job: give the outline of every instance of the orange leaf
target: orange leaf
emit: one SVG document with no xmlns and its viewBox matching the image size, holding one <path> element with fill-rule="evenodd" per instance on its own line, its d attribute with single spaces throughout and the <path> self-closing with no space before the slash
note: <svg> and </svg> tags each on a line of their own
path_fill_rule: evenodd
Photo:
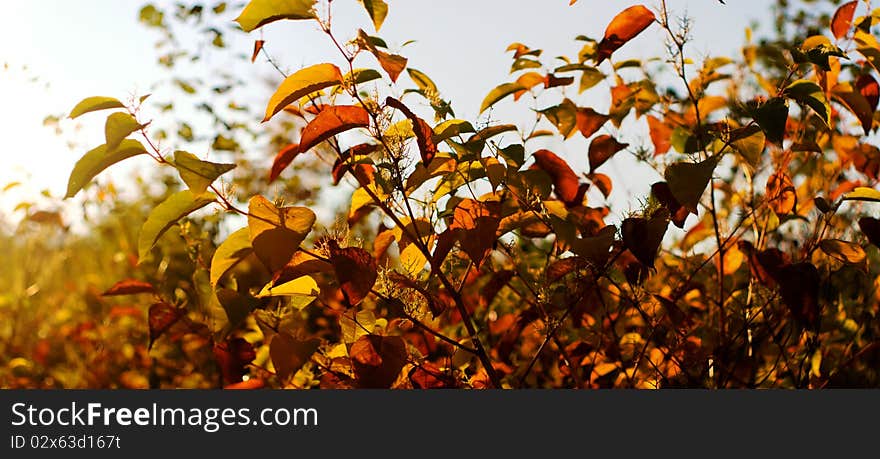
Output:
<svg viewBox="0 0 880 459">
<path fill-rule="evenodd" d="M 590 167 L 590 171 L 594 171 L 619 151 L 627 147 L 628 143 L 621 143 L 609 135 L 601 135 L 593 140 L 590 145 L 588 154 Z"/>
<path fill-rule="evenodd" d="M 579 107 L 577 111 L 576 123 L 579 130 L 585 138 L 589 138 L 599 130 L 608 120 L 610 116 L 599 113 L 590 108 Z"/>
<path fill-rule="evenodd" d="M 667 153 L 671 147 L 671 136 L 673 129 L 667 124 L 652 115 L 648 115 L 646 116 L 649 128 L 650 136 L 655 148 L 654 156 L 655 156 Z"/>
<path fill-rule="evenodd" d="M 655 15 L 646 7 L 642 5 L 636 5 L 626 9 L 613 18 L 613 19 L 606 29 L 605 34 L 597 49 L 596 56 L 596 60 L 597 64 L 610 57 L 612 53 L 643 31 L 655 21 Z"/>
<path fill-rule="evenodd" d="M 611 179 L 607 175 L 599 173 L 592 173 L 588 175 L 589 180 L 599 189 L 606 198 L 608 198 L 612 190 L 612 183 Z"/>
<path fill-rule="evenodd" d="M 355 175 L 358 180 L 368 183 L 372 183 L 375 171 L 375 169 L 371 164 L 355 163 L 353 169 L 350 158 L 354 157 L 356 162 L 358 156 L 362 156 L 370 154 L 378 149 L 378 145 L 364 143 L 352 147 L 347 150 L 335 161 L 332 171 L 332 176 L 334 181 L 334 185 L 338 184 L 346 173 L 350 171 Z"/>
<path fill-rule="evenodd" d="M 405 341 L 399 336 L 364 335 L 353 343 L 349 352 L 359 387 L 364 388 L 389 388 L 395 381 L 406 363 L 408 355 Z"/>
<path fill-rule="evenodd" d="M 415 134 L 423 163 L 427 166 L 434 157 L 437 152 L 437 147 L 433 140 L 434 133 L 432 127 L 422 119 L 414 114 L 411 110 L 400 101 L 390 96 L 386 98 L 386 104 L 402 112 L 413 123 L 413 130 Z"/>
<path fill-rule="evenodd" d="M 263 388 L 266 385 L 264 380 L 259 378 L 251 378 L 246 381 L 231 384 L 224 386 L 224 389 L 229 390 L 254 390 Z"/>
<path fill-rule="evenodd" d="M 275 156 L 268 178 L 269 183 L 274 182 L 285 168 L 289 166 L 298 154 L 300 153 L 299 144 L 291 143 L 281 149 Z"/>
<path fill-rule="evenodd" d="M 369 126 L 369 114 L 364 108 L 357 106 L 336 105 L 327 107 L 323 110 L 302 130 L 299 152 L 305 152 L 320 143 L 342 132 L 356 128 Z"/>
<path fill-rule="evenodd" d="M 873 111 L 877 109 L 878 101 L 880 101 L 880 84 L 869 74 L 863 74 L 856 80 L 856 87 L 861 95 L 865 98 L 868 103 L 871 110 Z"/>
<path fill-rule="evenodd" d="M 791 179 L 784 170 L 779 170 L 769 177 L 766 188 L 766 193 L 769 205 L 774 212 L 778 215 L 789 214 L 796 208 L 797 197 L 795 188 Z"/>
<path fill-rule="evenodd" d="M 354 247 L 341 248 L 335 240 L 331 240 L 329 244 L 330 254 L 330 261 L 333 267 L 342 292 L 349 307 L 359 304 L 370 292 L 378 277 L 377 272 L 378 267 L 375 258 L 366 250 Z"/>
<path fill-rule="evenodd" d="M 461 247 L 478 268 L 491 251 L 496 240 L 496 232 L 500 224 L 501 202 L 482 202 L 471 199 L 464 199 L 456 207 L 453 214 L 453 220 L 448 229 L 460 241 Z M 437 252 L 443 252 L 447 249 L 441 250 L 440 245 L 449 246 L 448 236 L 444 238 L 441 234 Z"/>
<path fill-rule="evenodd" d="M 125 279 L 127 280 L 120 281 L 115 284 L 109 289 L 102 293 L 102 296 L 107 296 L 128 295 L 144 293 L 156 293 L 155 287 L 150 283 L 133 279 Z"/>
<path fill-rule="evenodd" d="M 577 176 L 565 161 L 554 153 L 548 150 L 542 149 L 534 153 L 535 164 L 549 175 L 553 182 L 555 192 L 559 199 L 568 204 L 574 204 L 577 198 L 579 186 L 579 180 Z"/>
<path fill-rule="evenodd" d="M 831 22 L 831 29 L 833 34 L 838 40 L 846 36 L 852 25 L 855 10 L 858 3 L 857 1 L 851 1 L 840 6 L 836 11 Z"/>
<path fill-rule="evenodd" d="M 265 42 L 264 40 L 256 40 L 254 44 L 254 48 L 251 60 L 252 64 L 255 61 L 259 54 L 262 49 Z"/>
</svg>

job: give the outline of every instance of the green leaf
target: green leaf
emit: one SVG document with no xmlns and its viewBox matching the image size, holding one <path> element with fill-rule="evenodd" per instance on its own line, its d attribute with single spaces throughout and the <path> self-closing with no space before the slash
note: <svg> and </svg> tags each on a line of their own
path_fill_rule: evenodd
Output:
<svg viewBox="0 0 880 459">
<path fill-rule="evenodd" d="M 872 188 L 864 187 L 858 187 L 853 191 L 844 195 L 843 200 L 853 200 L 875 202 L 880 202 L 880 192 Z"/>
<path fill-rule="evenodd" d="M 195 194 L 188 190 L 183 190 L 172 195 L 153 209 L 141 229 L 138 241 L 139 260 L 143 260 L 162 235 L 180 219 L 201 208 L 215 201 L 215 197 L 212 193 L 200 194 Z"/>
<path fill-rule="evenodd" d="M 109 151 L 115 150 L 126 137 L 144 126 L 138 123 L 134 117 L 127 113 L 117 112 L 109 115 L 106 120 L 105 125 L 105 137 L 107 149 Z"/>
<path fill-rule="evenodd" d="M 380 73 L 373 69 L 367 68 L 362 69 L 354 69 L 353 73 L 351 72 L 347 73 L 343 78 L 343 81 L 348 82 L 355 84 L 360 84 L 375 80 L 382 78 Z"/>
<path fill-rule="evenodd" d="M 75 165 L 73 170 L 70 175 L 65 199 L 72 197 L 97 175 L 105 169 L 110 166 L 125 159 L 141 154 L 147 154 L 146 150 L 140 142 L 128 139 L 122 141 L 117 149 L 108 152 L 106 145 L 101 145 L 86 153 Z"/>
<path fill-rule="evenodd" d="M 413 81 L 424 93 L 429 94 L 433 94 L 435 95 L 439 93 L 438 89 L 435 84 L 427 75 L 420 71 L 412 68 L 407 68 L 407 71 L 410 77 Z"/>
<path fill-rule="evenodd" d="M 227 238 L 216 250 L 212 258 L 210 268 L 210 283 L 215 287 L 223 275 L 248 256 L 254 251 L 251 244 L 249 228 L 245 227 L 238 230 L 231 234 Z"/>
<path fill-rule="evenodd" d="M 815 111 L 826 126 L 830 125 L 830 108 L 824 92 L 820 86 L 814 82 L 802 79 L 793 82 L 784 90 L 784 94 L 800 103 L 808 106 Z"/>
<path fill-rule="evenodd" d="M 481 113 L 501 100 L 514 93 L 526 89 L 523 85 L 516 83 L 504 83 L 491 90 L 487 96 L 484 99 L 481 105 L 480 112 Z"/>
<path fill-rule="evenodd" d="M 756 126 L 752 126 L 751 128 L 745 129 L 738 133 L 738 138 L 732 141 L 731 145 L 750 166 L 754 169 L 760 164 L 761 156 L 764 150 L 766 138 L 762 130 Z"/>
<path fill-rule="evenodd" d="M 329 63 L 323 63 L 304 68 L 287 77 L 279 86 L 271 97 L 267 106 L 263 122 L 267 121 L 289 104 L 307 95 L 328 87 L 342 83 L 343 77 L 338 67 Z"/>
<path fill-rule="evenodd" d="M 250 32 L 262 26 L 275 21 L 285 19 L 294 20 L 317 19 L 314 9 L 317 0 L 251 0 L 245 7 L 241 13 L 235 20 L 245 32 Z"/>
<path fill-rule="evenodd" d="M 552 123 L 556 126 L 560 134 L 565 138 L 570 137 L 575 131 L 577 124 L 577 106 L 571 100 L 567 98 L 559 105 L 538 111 L 542 114 Z"/>
<path fill-rule="evenodd" d="M 97 96 L 84 99 L 73 108 L 69 116 L 72 119 L 76 118 L 86 113 L 101 110 L 117 108 L 124 108 L 124 105 L 118 100 L 114 98 Z"/>
<path fill-rule="evenodd" d="M 205 192 L 208 187 L 221 175 L 235 168 L 235 164 L 209 162 L 201 160 L 194 155 L 184 151 L 175 151 L 174 156 L 173 165 L 178 171 L 182 180 L 184 181 L 192 192 L 198 194 Z"/>
<path fill-rule="evenodd" d="M 381 0 L 358 0 L 364 7 L 372 20 L 376 31 L 379 31 L 387 15 L 388 9 L 388 4 Z"/>
<path fill-rule="evenodd" d="M 458 119 L 451 119 L 443 122 L 435 127 L 433 141 L 437 144 L 445 140 L 459 135 L 465 133 L 472 133 L 476 132 L 471 123 L 467 121 Z"/>
<path fill-rule="evenodd" d="M 695 214 L 701 197 L 707 186 L 722 155 L 717 155 L 699 163 L 691 163 L 681 162 L 670 165 L 666 170 L 664 176 L 673 195 L 680 204 Z"/>
<path fill-rule="evenodd" d="M 579 87 L 579 93 L 591 88 L 606 78 L 606 75 L 597 69 L 592 67 L 584 69 L 581 77 Z"/>
<path fill-rule="evenodd" d="M 315 297 L 320 292 L 316 282 L 311 276 L 305 275 L 288 282 L 275 286 L 271 282 L 265 286 L 256 297 L 288 296 L 304 296 Z"/>
</svg>

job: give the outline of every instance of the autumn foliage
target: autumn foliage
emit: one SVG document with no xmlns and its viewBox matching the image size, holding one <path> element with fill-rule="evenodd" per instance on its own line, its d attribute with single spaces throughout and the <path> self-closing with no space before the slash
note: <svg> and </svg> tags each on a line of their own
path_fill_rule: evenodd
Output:
<svg viewBox="0 0 880 459">
<path fill-rule="evenodd" d="M 112 313 L 141 316 L 145 334 L 136 352 L 152 387 L 181 386 L 174 372 L 201 375 L 196 386 L 242 388 L 468 388 L 866 387 L 879 385 L 880 225 L 877 214 L 880 150 L 874 143 L 879 92 L 880 48 L 875 33 L 880 18 L 854 1 L 834 8 L 831 15 L 807 16 L 772 40 L 748 41 L 736 57 L 687 55 L 688 24 L 671 16 L 664 3 L 621 10 L 596 37 L 578 36 L 579 54 L 554 60 L 521 43 L 512 43 L 511 81 L 499 83 L 482 101 L 479 120 L 458 119 L 434 82 L 379 38 L 364 31 L 336 31 L 330 21 L 331 2 L 250 0 L 236 20 L 246 33 L 276 22 L 292 27 L 316 23 L 339 54 L 285 75 L 254 122 L 267 131 L 282 118 L 281 141 L 246 188 L 225 186 L 239 163 L 207 161 L 197 154 L 160 149 L 139 109 L 144 99 L 124 103 L 109 97 L 88 97 L 72 110 L 70 118 L 108 109 L 106 143 L 86 153 L 71 173 L 67 196 L 75 196 L 107 167 L 141 154 L 178 176 L 176 188 L 148 212 L 132 251 L 131 275 L 108 281 L 95 301 L 136 296 L 135 308 Z M 351 187 L 347 209 L 336 222 L 319 220 L 317 209 L 270 185 L 292 183 L 307 172 L 290 169 L 317 156 L 330 161 L 308 163 L 326 186 Z M 621 206 L 611 199 L 617 186 L 607 165 L 626 154 L 653 171 L 649 193 Z M 214 233 L 186 239 L 187 267 L 168 273 L 169 236 L 210 217 L 222 223 Z M 669 42 L 670 55 L 652 63 L 615 57 L 630 42 L 661 37 Z M 582 171 L 544 140 L 586 141 Z M 495 106 L 530 110 L 536 120 L 522 125 L 495 119 Z M 390 7 L 383 0 L 360 0 L 377 34 Z M 255 34 L 254 62 L 273 45 Z M 607 92 L 607 105 L 586 106 L 587 95 Z"/>
</svg>

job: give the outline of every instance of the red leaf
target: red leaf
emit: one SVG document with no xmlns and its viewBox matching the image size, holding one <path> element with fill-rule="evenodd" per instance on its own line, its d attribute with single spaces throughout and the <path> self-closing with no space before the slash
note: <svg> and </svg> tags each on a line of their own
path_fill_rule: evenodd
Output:
<svg viewBox="0 0 880 459">
<path fill-rule="evenodd" d="M 606 29 L 605 34 L 597 49 L 596 58 L 597 65 L 598 64 L 610 57 L 612 53 L 643 31 L 655 21 L 655 16 L 649 9 L 642 5 L 636 5 L 626 9 L 613 18 L 613 19 Z"/>
<path fill-rule="evenodd" d="M 150 306 L 148 313 L 149 337 L 148 349 L 151 348 L 153 343 L 166 331 L 185 315 L 184 310 L 167 303 L 157 303 Z"/>
<path fill-rule="evenodd" d="M 133 279 L 127 279 L 118 282 L 101 294 L 104 296 L 111 296 L 128 295 L 144 293 L 156 293 L 155 287 L 150 283 Z"/>
<path fill-rule="evenodd" d="M 654 156 L 655 156 L 667 153 L 671 147 L 671 135 L 673 130 L 670 126 L 651 115 L 646 116 L 649 128 L 650 136 L 655 148 Z"/>
<path fill-rule="evenodd" d="M 251 60 L 252 64 L 255 61 L 259 54 L 262 49 L 265 42 L 264 40 L 256 40 L 254 44 L 254 48 Z"/>
<path fill-rule="evenodd" d="M 237 383 L 226 385 L 223 389 L 230 390 L 252 390 L 264 388 L 266 384 L 264 380 L 259 378 L 251 378 L 246 381 L 244 381 Z"/>
<path fill-rule="evenodd" d="M 330 260 L 346 301 L 349 307 L 359 304 L 370 292 L 378 277 L 377 272 L 378 267 L 375 258 L 366 250 L 354 247 L 340 248 L 335 240 L 329 240 Z"/>
<path fill-rule="evenodd" d="M 496 232 L 500 223 L 501 202 L 482 202 L 471 199 L 463 199 L 456 207 L 453 214 L 453 220 L 449 226 L 449 230 L 455 234 L 463 249 L 468 255 L 475 265 L 479 268 L 485 258 L 491 251 L 496 240 Z M 441 243 L 443 239 L 441 234 Z"/>
<path fill-rule="evenodd" d="M 877 109 L 878 101 L 880 101 L 880 84 L 869 74 L 863 74 L 856 80 L 856 86 L 859 92 L 868 102 L 871 110 L 873 111 Z"/>
<path fill-rule="evenodd" d="M 408 355 L 405 341 L 399 336 L 364 335 L 354 342 L 349 351 L 357 380 L 358 386 L 362 388 L 389 388 L 395 381 L 406 363 Z"/>
<path fill-rule="evenodd" d="M 214 346 L 213 352 L 226 384 L 233 384 L 241 382 L 243 377 L 246 372 L 246 366 L 252 362 L 256 357 L 256 353 L 252 345 L 246 340 L 239 337 L 229 339 Z"/>
<path fill-rule="evenodd" d="M 608 198 L 613 188 L 611 179 L 607 175 L 599 173 L 591 173 L 587 176 L 594 186 L 595 186 L 600 190 L 606 199 Z"/>
<path fill-rule="evenodd" d="M 559 199 L 568 204 L 574 204 L 578 194 L 579 180 L 577 176 L 565 161 L 549 150 L 542 149 L 535 152 L 533 155 L 536 165 L 550 176 L 553 182 L 555 192 Z"/>
<path fill-rule="evenodd" d="M 627 147 L 628 143 L 621 143 L 609 135 L 602 135 L 593 139 L 590 145 L 588 154 L 591 173 L 593 172 L 619 151 Z"/>
<path fill-rule="evenodd" d="M 269 175 L 268 180 L 270 183 L 277 179 L 277 178 L 285 168 L 289 166 L 298 154 L 300 153 L 299 144 L 291 143 L 281 149 L 275 156 Z"/>
<path fill-rule="evenodd" d="M 595 111 L 591 108 L 578 108 L 576 118 L 576 123 L 579 130 L 585 138 L 589 138 L 599 130 L 608 120 L 609 116 Z"/>
<path fill-rule="evenodd" d="M 415 134 L 423 163 L 427 166 L 434 157 L 437 152 L 437 148 L 433 140 L 434 132 L 430 125 L 416 115 L 400 101 L 390 96 L 386 98 L 386 104 L 402 112 L 413 123 L 413 130 Z"/>
<path fill-rule="evenodd" d="M 544 85 L 545 89 L 561 86 L 566 86 L 574 82 L 574 77 L 557 77 L 553 74 L 548 74 L 544 80 Z"/>
<path fill-rule="evenodd" d="M 372 183 L 374 175 L 375 169 L 371 164 L 356 163 L 353 171 L 350 158 L 354 157 L 356 162 L 357 157 L 367 155 L 377 150 L 379 145 L 363 143 L 352 147 L 347 150 L 335 161 L 332 171 L 332 176 L 334 181 L 334 185 L 338 184 L 346 173 L 350 171 L 361 181 Z"/>
<path fill-rule="evenodd" d="M 340 133 L 356 128 L 369 126 L 369 114 L 364 108 L 357 106 L 336 105 L 327 107 L 318 114 L 303 130 L 301 135 L 299 152 L 305 152 L 322 142 Z"/>
<path fill-rule="evenodd" d="M 840 6 L 836 11 L 831 22 L 831 29 L 833 34 L 838 40 L 846 36 L 852 25 L 855 10 L 858 3 L 857 1 L 851 1 Z"/>
</svg>

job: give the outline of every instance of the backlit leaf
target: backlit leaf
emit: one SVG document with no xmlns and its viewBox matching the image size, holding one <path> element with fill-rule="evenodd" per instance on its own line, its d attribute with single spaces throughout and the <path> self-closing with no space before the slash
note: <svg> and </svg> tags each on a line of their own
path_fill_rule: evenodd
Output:
<svg viewBox="0 0 880 459">
<path fill-rule="evenodd" d="M 872 108 L 871 103 L 861 92 L 853 88 L 851 84 L 847 83 L 841 83 L 834 86 L 831 91 L 832 96 L 840 102 L 852 112 L 859 120 L 866 135 L 869 133 L 873 125 L 874 108 Z M 865 91 L 870 95 L 871 87 L 866 85 Z"/>
<path fill-rule="evenodd" d="M 370 334 L 360 337 L 351 347 L 349 352 L 357 379 L 358 386 L 362 388 L 389 388 L 397 378 L 406 362 L 408 355 L 405 341 L 399 336 L 383 336 Z"/>
<path fill-rule="evenodd" d="M 491 251 L 496 240 L 496 232 L 499 227 L 501 206 L 499 202 L 483 202 L 471 199 L 463 199 L 454 209 L 452 221 L 449 226 L 449 230 L 454 232 L 463 250 L 478 268 Z"/>
<path fill-rule="evenodd" d="M 859 265 L 863 264 L 867 256 L 863 248 L 857 244 L 837 239 L 824 239 L 818 244 L 821 250 L 828 255 L 842 262 L 855 265 Z"/>
<path fill-rule="evenodd" d="M 871 112 L 875 111 L 880 100 L 880 85 L 870 74 L 866 73 L 867 74 L 860 75 L 856 82 L 856 87 L 858 91 L 867 101 Z"/>
<path fill-rule="evenodd" d="M 370 252 L 362 248 L 352 247 L 341 248 L 335 240 L 331 240 L 329 244 L 330 254 L 330 260 L 344 296 L 349 307 L 356 306 L 367 297 L 376 281 L 378 276 L 377 272 L 378 268 L 377 262 Z"/>
<path fill-rule="evenodd" d="M 526 89 L 524 86 L 518 83 L 504 83 L 491 90 L 482 102 L 479 113 L 483 112 L 501 100 L 510 95 L 522 90 Z"/>
<path fill-rule="evenodd" d="M 182 218 L 199 209 L 215 201 L 216 197 L 213 193 L 196 194 L 187 189 L 173 194 L 153 209 L 141 229 L 138 240 L 139 259 L 143 260 L 162 235 Z"/>
<path fill-rule="evenodd" d="M 387 3 L 382 0 L 358 0 L 364 7 L 372 20 L 376 31 L 379 31 L 387 15 L 388 9 Z"/>
<path fill-rule="evenodd" d="M 857 1 L 851 1 L 842 5 L 838 8 L 833 16 L 831 23 L 831 29 L 833 34 L 838 40 L 844 38 L 848 33 L 852 25 L 853 16 L 858 3 Z"/>
<path fill-rule="evenodd" d="M 666 123 L 651 115 L 646 115 L 650 137 L 655 148 L 654 155 L 655 156 L 664 154 L 668 152 L 671 146 L 671 136 L 673 129 Z"/>
<path fill-rule="evenodd" d="M 675 199 L 692 213 L 696 214 L 700 199 L 711 179 L 715 168 L 720 160 L 720 156 L 714 156 L 699 163 L 678 162 L 667 167 L 664 176 Z"/>
<path fill-rule="evenodd" d="M 568 138 L 575 133 L 574 129 L 577 127 L 577 122 L 578 108 L 571 100 L 566 98 L 561 104 L 544 109 L 540 111 L 551 123 L 555 125 L 559 132 L 564 138 Z"/>
<path fill-rule="evenodd" d="M 101 110 L 117 108 L 124 108 L 124 105 L 118 100 L 114 98 L 96 96 L 84 99 L 77 104 L 71 111 L 69 117 L 72 119 L 76 118 L 86 113 Z"/>
<path fill-rule="evenodd" d="M 314 8 L 317 0 L 251 0 L 245 7 L 241 13 L 235 20 L 245 32 L 250 32 L 269 23 L 279 20 L 286 19 L 293 20 L 316 19 Z"/>
<path fill-rule="evenodd" d="M 609 135 L 601 135 L 592 140 L 588 153 L 590 167 L 590 171 L 593 172 L 615 154 L 629 146 L 627 143 L 621 143 Z"/>
<path fill-rule="evenodd" d="M 778 215 L 782 215 L 792 213 L 796 207 L 797 201 L 797 193 L 792 181 L 788 174 L 783 170 L 779 170 L 770 176 L 767 181 L 766 192 L 769 207 Z"/>
<path fill-rule="evenodd" d="M 126 139 L 121 142 L 118 148 L 112 151 L 108 151 L 106 145 L 101 145 L 86 153 L 75 165 L 70 175 L 65 199 L 72 197 L 78 193 L 85 185 L 106 168 L 125 159 L 138 155 L 147 153 L 142 144 L 136 140 Z"/>
<path fill-rule="evenodd" d="M 654 14 L 646 7 L 642 5 L 636 5 L 626 9 L 613 18 L 613 19 L 606 29 L 604 36 L 598 46 L 595 62 L 600 63 L 611 56 L 613 52 L 635 37 L 653 23 L 656 19 Z"/>
<path fill-rule="evenodd" d="M 280 175 L 292 162 L 301 152 L 298 143 L 292 143 L 285 146 L 278 152 L 273 160 L 273 163 L 268 178 L 269 183 L 270 183 L 277 179 Z"/>
<path fill-rule="evenodd" d="M 124 139 L 134 132 L 144 127 L 136 121 L 129 113 L 117 112 L 109 115 L 106 120 L 105 125 L 105 139 L 108 152 L 116 149 Z"/>
<path fill-rule="evenodd" d="M 344 79 L 338 67 L 329 63 L 323 63 L 304 68 L 285 78 L 271 97 L 267 106 L 263 122 L 267 121 L 289 104 L 322 89 L 340 84 Z"/>
<path fill-rule="evenodd" d="M 291 259 L 301 243 L 311 231 L 316 218 L 315 214 L 310 209 L 303 207 L 283 207 L 279 208 L 262 196 L 257 195 L 249 200 L 248 219 L 249 233 L 252 245 L 257 256 L 266 266 L 273 273 L 284 267 Z"/>
<path fill-rule="evenodd" d="M 295 279 L 276 285 L 271 282 L 264 287 L 256 297 L 296 296 L 315 297 L 320 291 L 316 282 L 311 276 L 305 275 Z M 305 303 L 303 307 L 309 303 Z"/>
<path fill-rule="evenodd" d="M 578 108 L 576 119 L 578 129 L 585 138 L 589 138 L 594 134 L 609 120 L 609 116 L 604 114 L 599 113 L 590 108 Z"/>
<path fill-rule="evenodd" d="M 784 94 L 793 99 L 812 108 L 827 126 L 830 122 L 830 116 L 831 110 L 824 92 L 820 86 L 814 82 L 801 79 L 793 82 L 784 90 Z"/>
<path fill-rule="evenodd" d="M 283 382 L 293 375 L 308 362 L 312 354 L 318 349 L 320 342 L 317 338 L 304 341 L 297 340 L 287 332 L 281 332 L 273 336 L 269 345 L 269 354 L 277 375 Z"/>
<path fill-rule="evenodd" d="M 210 283 L 215 287 L 223 275 L 230 269 L 250 255 L 254 251 L 251 245 L 249 228 L 245 227 L 240 229 L 229 235 L 226 239 L 216 250 L 212 258 L 210 268 Z"/>
<path fill-rule="evenodd" d="M 201 160 L 193 154 L 179 150 L 174 153 L 173 165 L 178 171 L 182 179 L 193 193 L 198 194 L 205 192 L 208 187 L 221 175 L 235 168 L 236 164 L 226 163 L 215 163 Z"/>
<path fill-rule="evenodd" d="M 386 99 L 386 104 L 402 112 L 413 124 L 413 129 L 418 145 L 423 164 L 429 164 L 437 152 L 437 148 L 433 140 L 433 130 L 429 124 L 419 117 L 414 114 L 409 108 L 400 101 L 392 97 L 388 96 Z"/>
<path fill-rule="evenodd" d="M 858 187 L 853 191 L 844 195 L 843 200 L 854 200 L 863 201 L 880 202 L 880 192 L 872 188 L 864 187 Z"/>
<path fill-rule="evenodd" d="M 322 142 L 340 133 L 356 128 L 369 126 L 370 120 L 369 114 L 364 108 L 357 106 L 336 105 L 327 107 L 318 114 L 302 131 L 299 151 L 305 152 Z"/>
<path fill-rule="evenodd" d="M 536 165 L 551 177 L 556 195 L 565 203 L 574 204 L 578 194 L 578 189 L 580 184 L 578 177 L 570 167 L 567 162 L 551 151 L 542 149 L 533 153 Z"/>
</svg>

